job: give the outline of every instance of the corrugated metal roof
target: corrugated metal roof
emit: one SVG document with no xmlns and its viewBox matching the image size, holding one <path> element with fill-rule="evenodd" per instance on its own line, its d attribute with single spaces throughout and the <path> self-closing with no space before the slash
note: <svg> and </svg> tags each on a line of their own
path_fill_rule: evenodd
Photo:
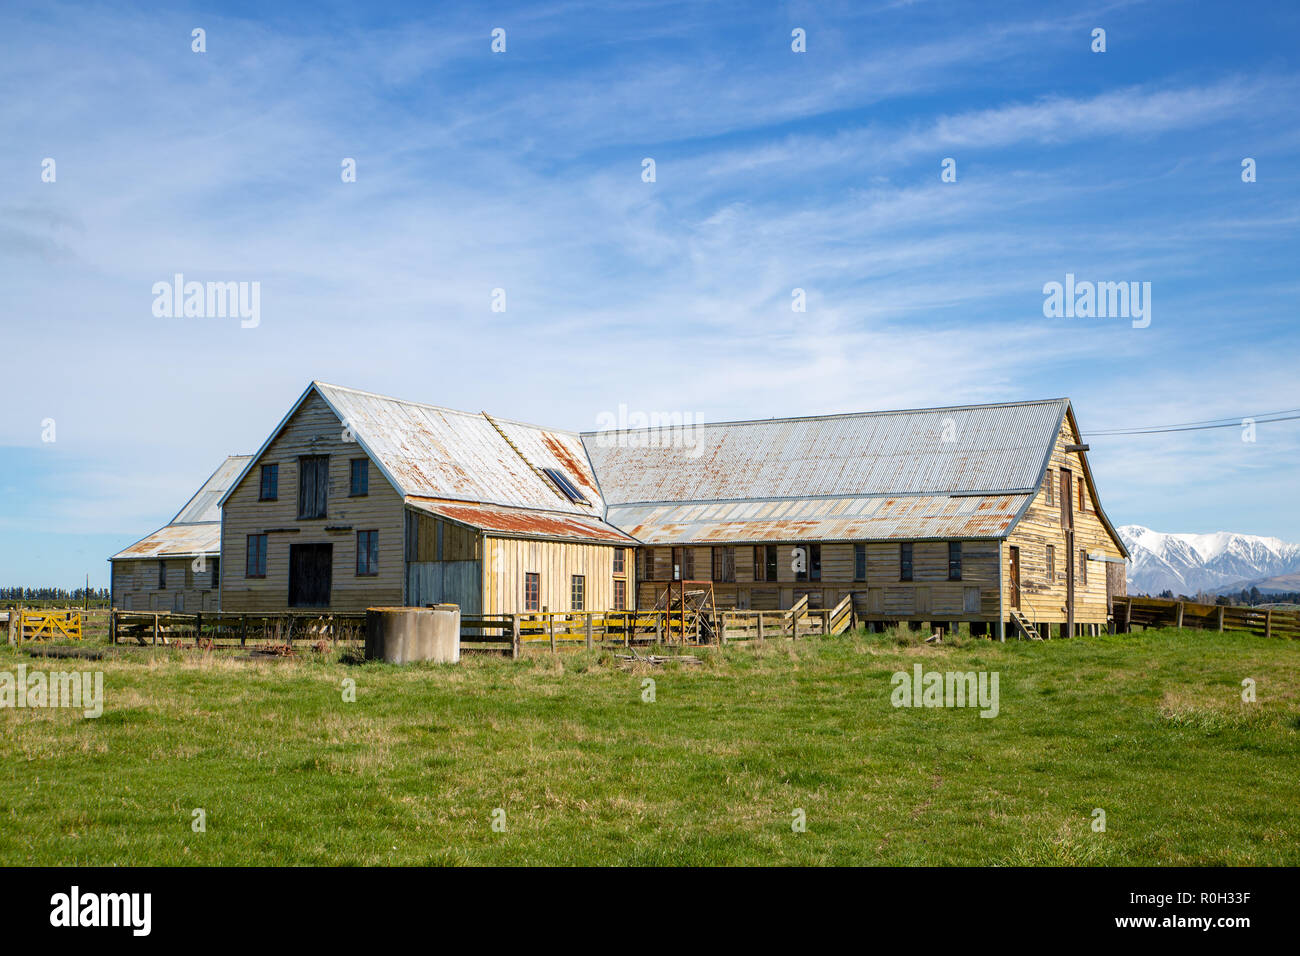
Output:
<svg viewBox="0 0 1300 956">
<path fill-rule="evenodd" d="M 228 456 L 225 460 L 174 518 L 171 523 L 113 556 L 110 560 L 193 556 L 201 553 L 215 555 L 220 552 L 220 499 L 251 461 L 252 456 Z"/>
<path fill-rule="evenodd" d="M 225 492 L 229 488 L 251 460 L 252 456 L 229 456 L 173 519 L 172 524 L 184 524 L 220 521 L 220 501 Z"/>
<path fill-rule="evenodd" d="M 201 553 L 216 557 L 220 552 L 220 523 L 200 523 L 168 525 L 115 555 L 110 560 L 197 556 Z"/>
<path fill-rule="evenodd" d="M 816 540 L 820 541 L 905 540 L 1004 537 L 1019 511 L 1030 495 L 951 496 L 941 495 L 862 496 L 831 498 L 611 505 L 606 520 L 644 543 L 656 545 Z"/>
<path fill-rule="evenodd" d="M 520 451 L 513 449 L 487 416 L 396 399 L 323 383 L 314 385 L 404 495 L 445 499 L 600 516 L 604 506 L 578 435 L 496 418 L 496 422 Z M 592 503 L 590 507 L 576 504 L 563 497 L 535 468 L 555 467 L 567 472 Z"/>
<path fill-rule="evenodd" d="M 680 429 L 649 429 L 582 433 L 582 439 L 608 504 L 835 496 L 939 494 L 953 492 L 1005 492 L 1036 487 L 1068 404 L 1065 398 L 1045 401 L 697 425 Z"/>
<path fill-rule="evenodd" d="M 507 536 L 634 544 L 633 540 L 618 530 L 596 518 L 569 514 L 455 502 L 434 502 L 408 497 L 407 504 L 422 511 L 447 518 L 488 532 Z"/>
</svg>

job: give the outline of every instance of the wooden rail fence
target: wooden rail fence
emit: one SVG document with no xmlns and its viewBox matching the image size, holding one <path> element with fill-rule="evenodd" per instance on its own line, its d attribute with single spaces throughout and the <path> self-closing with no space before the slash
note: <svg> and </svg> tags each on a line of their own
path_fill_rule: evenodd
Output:
<svg viewBox="0 0 1300 956">
<path fill-rule="evenodd" d="M 288 613 L 264 615 L 205 612 L 188 613 L 157 611 L 130 611 L 114 610 L 110 618 L 109 639 L 114 644 L 132 641 L 142 645 L 167 644 L 174 640 L 210 641 L 214 646 L 245 645 L 249 642 L 260 643 L 291 644 L 295 641 L 355 641 L 364 639 L 365 613 L 337 613 L 324 615 L 309 613 Z"/>
<path fill-rule="evenodd" d="M 23 609 L 17 612 L 16 635 L 19 644 L 26 642 L 50 640 L 61 638 L 76 640 L 82 640 L 82 611 L 59 611 Z"/>
<path fill-rule="evenodd" d="M 1246 606 L 1209 605 L 1183 601 L 1137 597 L 1114 598 L 1113 615 L 1117 633 L 1129 633 L 1134 625 L 1145 627 L 1181 627 L 1221 631 L 1228 630 L 1243 630 L 1262 636 L 1300 638 L 1300 612 L 1253 608 Z"/>
</svg>

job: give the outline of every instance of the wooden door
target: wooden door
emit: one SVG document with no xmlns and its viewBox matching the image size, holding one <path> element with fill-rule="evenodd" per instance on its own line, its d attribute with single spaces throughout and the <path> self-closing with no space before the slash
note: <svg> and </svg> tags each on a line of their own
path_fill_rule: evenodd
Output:
<svg viewBox="0 0 1300 956">
<path fill-rule="evenodd" d="M 1010 586 L 1011 608 L 1020 609 L 1021 605 L 1021 582 L 1020 559 L 1020 549 L 1016 546 L 1009 546 L 1010 574 Z"/>
<path fill-rule="evenodd" d="M 1073 519 L 1072 476 L 1068 469 L 1060 468 L 1061 494 L 1061 521 L 1065 542 L 1065 568 L 1067 585 L 1066 606 L 1066 633 L 1072 637 L 1074 630 L 1075 588 L 1075 557 Z"/>
<path fill-rule="evenodd" d="M 289 591 L 289 607 L 329 607 L 332 579 L 332 543 L 318 544 L 294 544 L 290 546 Z"/>
</svg>

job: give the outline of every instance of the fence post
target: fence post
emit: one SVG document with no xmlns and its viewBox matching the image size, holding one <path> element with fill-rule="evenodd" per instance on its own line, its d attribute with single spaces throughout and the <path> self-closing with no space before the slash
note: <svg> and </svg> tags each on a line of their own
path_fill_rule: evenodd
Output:
<svg viewBox="0 0 1300 956">
<path fill-rule="evenodd" d="M 1181 600 L 1176 603 L 1176 621 L 1175 626 L 1181 629 L 1183 626 L 1184 604 Z"/>
<path fill-rule="evenodd" d="M 118 642 L 117 627 L 116 608 L 110 608 L 110 615 L 109 626 L 111 644 L 116 645 Z"/>
<path fill-rule="evenodd" d="M 590 651 L 593 647 L 593 612 L 586 612 L 585 617 L 585 636 L 586 648 Z"/>
<path fill-rule="evenodd" d="M 1265 610 L 1265 634 L 1266 638 L 1270 638 L 1272 635 L 1272 627 L 1271 625 L 1272 609 Z"/>
<path fill-rule="evenodd" d="M 520 615 L 517 613 L 511 614 L 511 646 L 512 660 L 516 660 L 520 657 L 521 649 Z"/>
<path fill-rule="evenodd" d="M 659 612 L 655 610 L 655 644 L 662 644 L 663 640 L 663 621 Z"/>
<path fill-rule="evenodd" d="M 543 607 L 543 613 L 547 615 L 547 619 L 550 649 L 553 654 L 557 649 L 554 626 L 554 616 L 550 614 L 548 607 Z"/>
<path fill-rule="evenodd" d="M 1223 605 L 1219 605 L 1217 609 L 1217 630 L 1221 633 L 1224 629 L 1224 625 L 1225 609 Z"/>
<path fill-rule="evenodd" d="M 247 615 L 245 614 L 241 616 L 240 644 L 241 648 L 246 647 L 247 633 Z"/>
<path fill-rule="evenodd" d="M 202 615 L 201 611 L 197 611 L 195 618 L 195 637 L 196 645 L 201 641 L 202 635 Z"/>
<path fill-rule="evenodd" d="M 153 617 L 153 626 L 152 643 L 155 647 L 158 643 L 159 629 L 159 612 L 155 611 Z"/>
<path fill-rule="evenodd" d="M 757 639 L 760 643 L 764 642 L 764 612 L 760 610 L 756 612 L 757 616 Z"/>
</svg>

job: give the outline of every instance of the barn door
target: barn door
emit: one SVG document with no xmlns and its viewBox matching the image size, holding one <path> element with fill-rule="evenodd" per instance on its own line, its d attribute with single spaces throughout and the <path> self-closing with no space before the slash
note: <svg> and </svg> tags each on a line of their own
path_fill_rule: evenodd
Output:
<svg viewBox="0 0 1300 956">
<path fill-rule="evenodd" d="M 290 607 L 325 607 L 329 605 L 332 579 L 332 544 L 294 544 L 290 546 L 289 603 Z"/>
</svg>

